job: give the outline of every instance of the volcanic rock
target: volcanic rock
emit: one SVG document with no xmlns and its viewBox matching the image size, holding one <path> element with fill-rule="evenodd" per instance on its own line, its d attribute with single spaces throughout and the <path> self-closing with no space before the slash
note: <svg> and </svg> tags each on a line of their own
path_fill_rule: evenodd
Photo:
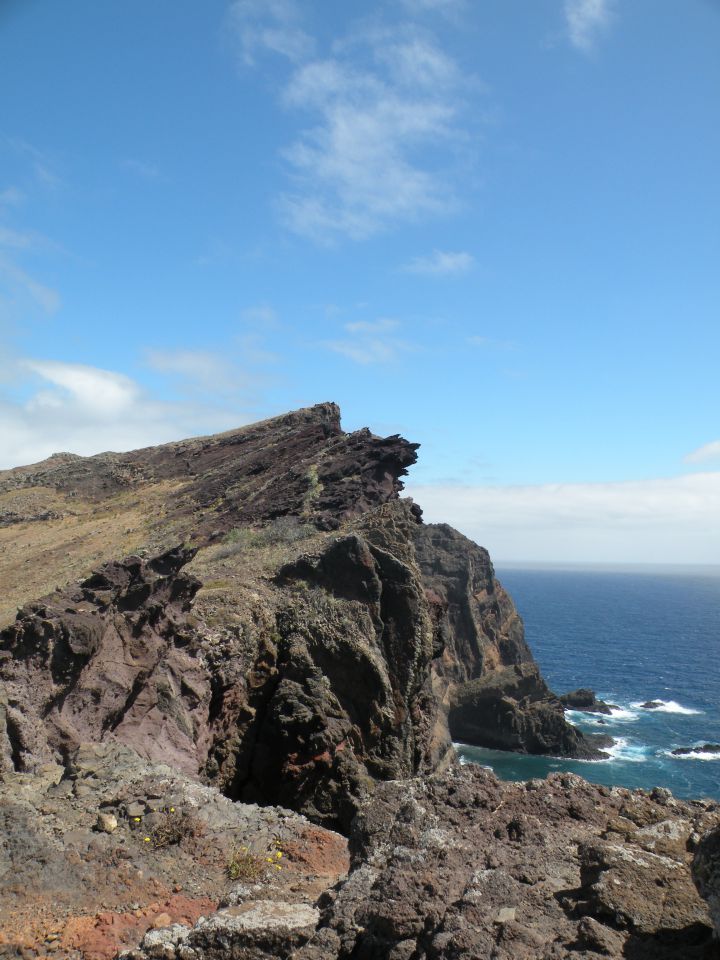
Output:
<svg viewBox="0 0 720 960">
<path fill-rule="evenodd" d="M 521 751 L 580 756 L 599 755 L 589 740 L 565 722 L 560 702 L 545 685 L 524 639 L 521 619 L 495 576 L 487 553 L 447 525 L 424 525 L 413 501 L 397 499 L 402 477 L 417 448 L 396 436 L 382 440 L 365 431 L 343 434 L 336 406 L 323 405 L 227 434 L 125 454 L 82 458 L 59 457 L 0 476 L 13 495 L 41 488 L 75 494 L 75 501 L 123 509 L 122 489 L 157 497 L 173 482 L 147 530 L 151 546 L 158 529 L 184 535 L 193 546 L 173 547 L 146 560 L 147 546 L 123 560 L 111 560 L 80 580 L 23 606 L 0 636 L 0 675 L 5 692 L 0 704 L 0 766 L 25 772 L 64 758 L 84 741 L 125 743 L 145 756 L 216 784 L 232 799 L 289 806 L 330 827 L 347 828 L 361 799 L 376 780 L 405 778 L 441 768 L 451 756 L 450 738 Z"/>
<path fill-rule="evenodd" d="M 0 475 L 2 508 L 13 521 L 0 526 L 3 628 L 0 635 L 0 905 L 6 951 L 59 949 L 73 960 L 107 960 L 123 947 L 132 960 L 294 956 L 294 960 L 421 960 L 626 957 L 671 960 L 717 957 L 707 908 L 690 882 L 689 851 L 719 820 L 713 803 L 682 804 L 661 788 L 647 793 L 592 786 L 569 774 L 515 785 L 457 763 L 450 738 L 524 752 L 596 757 L 598 745 L 564 721 L 563 704 L 545 684 L 524 639 L 522 621 L 494 574 L 488 553 L 448 526 L 423 524 L 418 506 L 398 495 L 417 446 L 399 438 L 341 431 L 337 407 L 325 404 L 228 433 L 134 452 L 83 458 L 65 454 Z M 709 859 L 696 861 L 697 884 L 713 906 L 716 886 Z"/>
<path fill-rule="evenodd" d="M 565 709 L 569 709 L 587 712 L 597 713 L 607 715 L 611 715 L 615 705 L 607 703 L 597 698 L 594 691 L 586 688 L 581 688 L 561 695 L 559 698 Z"/>
</svg>

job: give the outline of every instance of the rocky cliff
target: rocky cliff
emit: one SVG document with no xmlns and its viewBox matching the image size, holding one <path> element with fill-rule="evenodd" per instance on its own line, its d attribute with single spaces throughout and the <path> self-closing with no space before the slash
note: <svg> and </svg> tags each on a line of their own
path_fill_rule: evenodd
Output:
<svg viewBox="0 0 720 960">
<path fill-rule="evenodd" d="M 423 525 L 418 507 L 397 497 L 417 446 L 396 437 L 380 439 L 365 431 L 344 435 L 335 406 L 322 405 L 229 434 L 120 455 L 79 458 L 60 457 L 1 476 L 0 484 L 17 499 L 42 490 L 72 498 L 72 511 L 126 509 L 124 487 L 154 503 L 142 533 L 151 549 L 170 537 L 185 542 L 147 560 L 137 555 L 109 561 L 84 578 L 23 606 L 0 639 L 0 675 L 5 689 L 1 735 L 4 769 L 26 771 L 67 756 L 83 742 L 117 741 L 221 787 L 232 798 L 292 806 L 324 824 L 347 827 L 369 784 L 435 770 L 447 759 L 451 736 L 471 743 L 534 752 L 591 755 L 593 747 L 564 720 L 563 709 L 540 677 L 512 602 L 495 579 L 487 553 L 449 527 Z M 67 520 L 43 514 L 25 522 L 42 546 Z M 44 558 L 24 556 L 24 566 Z"/>
<path fill-rule="evenodd" d="M 642 823 L 625 814 L 631 797 L 562 781 L 532 790 L 501 784 L 486 772 L 457 770 L 451 739 L 512 750 L 589 757 L 598 749 L 564 720 L 563 705 L 545 685 L 524 639 L 521 619 L 494 574 L 488 553 L 446 525 L 426 525 L 417 506 L 398 494 L 417 447 L 401 438 L 342 432 L 337 406 L 324 404 L 225 434 L 126 453 L 83 458 L 60 453 L 43 463 L 0 473 L 0 770 L 7 789 L 0 801 L 9 839 L 0 855 L 0 888 L 16 897 L 8 921 L 21 928 L 25 888 L 31 909 L 63 881 L 17 881 L 45 861 L 70 884 L 64 915 L 77 914 L 83 895 L 100 918 L 106 908 L 128 935 L 114 946 L 137 944 L 143 927 L 126 920 L 133 901 L 114 888 L 100 895 L 77 861 L 89 856 L 153 873 L 169 905 L 160 915 L 183 921 L 174 932 L 150 933 L 139 956 L 198 958 L 259 956 L 414 958 L 477 956 L 618 956 L 640 936 L 658 947 L 657 930 L 691 928 L 700 953 L 674 953 L 679 935 L 669 933 L 667 957 L 702 956 L 710 930 L 707 910 L 689 881 L 689 838 L 712 823 L 713 805 L 644 814 Z M 316 824 L 315 846 L 337 850 L 336 829 L 352 839 L 353 863 L 347 882 L 318 906 L 316 895 L 331 882 L 305 879 L 294 891 L 266 877 L 220 897 L 222 867 L 233 848 L 232 814 L 218 820 L 216 841 L 205 847 L 195 836 L 195 812 L 206 803 L 240 802 L 245 832 L 256 830 L 249 810 L 293 810 Z M 676 818 L 681 836 L 659 885 L 686 904 L 671 923 L 662 904 L 648 921 L 598 905 L 586 909 L 610 867 L 641 856 L 623 845 L 581 847 L 603 839 L 616 815 L 641 827 Z M 173 912 L 168 879 L 197 848 L 208 862 L 196 885 L 225 910 L 194 927 L 196 907 Z M 546 917 L 540 941 L 514 926 L 524 884 L 534 889 L 520 928 Z M 119 790 L 112 764 L 125 768 L 133 789 Z M 339 853 L 327 875 L 339 879 L 347 869 Z M 172 829 L 170 807 L 183 810 L 184 830 Z M 537 872 L 546 856 L 555 857 L 551 880 Z M 649 858 L 645 875 L 652 884 L 660 862 Z M 386 915 L 386 903 L 404 903 L 400 917 Z M 67 955 L 90 958 L 88 946 Z M 311 829 L 296 819 L 296 834 Z"/>
</svg>

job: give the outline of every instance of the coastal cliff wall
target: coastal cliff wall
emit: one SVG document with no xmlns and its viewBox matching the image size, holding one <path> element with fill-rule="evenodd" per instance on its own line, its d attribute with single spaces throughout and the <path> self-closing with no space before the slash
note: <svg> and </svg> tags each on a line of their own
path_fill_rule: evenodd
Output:
<svg viewBox="0 0 720 960">
<path fill-rule="evenodd" d="M 337 407 L 326 404 L 228 434 L 124 454 L 82 458 L 62 457 L 0 475 L 0 488 L 17 498 L 41 490 L 75 494 L 72 507 L 76 519 L 85 509 L 126 512 L 128 491 L 155 504 L 140 532 L 149 548 L 185 541 L 148 560 L 137 556 L 111 560 L 86 577 L 24 606 L 0 636 L 0 677 L 4 686 L 1 741 L 5 769 L 27 770 L 67 755 L 85 741 L 117 741 L 217 785 L 233 798 L 295 807 L 320 823 L 346 827 L 373 781 L 403 778 L 437 769 L 451 759 L 450 739 L 520 751 L 588 755 L 594 750 L 564 719 L 562 706 L 546 687 L 524 639 L 521 619 L 494 575 L 488 553 L 446 525 L 424 525 L 417 505 L 397 497 L 417 447 L 398 437 L 376 438 L 367 431 L 341 432 Z M 64 517 L 29 518 L 41 546 L 73 527 Z"/>
</svg>

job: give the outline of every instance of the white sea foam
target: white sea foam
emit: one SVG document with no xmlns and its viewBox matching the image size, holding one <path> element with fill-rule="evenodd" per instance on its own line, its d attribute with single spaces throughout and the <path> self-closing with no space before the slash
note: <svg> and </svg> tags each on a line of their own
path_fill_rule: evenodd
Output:
<svg viewBox="0 0 720 960">
<path fill-rule="evenodd" d="M 648 759 L 650 752 L 650 748 L 645 745 L 636 743 L 624 738 L 618 738 L 611 747 L 603 748 L 610 756 L 610 761 L 637 762 L 643 762 Z"/>
<path fill-rule="evenodd" d="M 629 709 L 617 706 L 612 708 L 609 716 L 613 720 L 628 722 L 637 720 L 639 716 L 637 712 Z"/>
<path fill-rule="evenodd" d="M 716 761 L 720 760 L 720 751 L 714 752 L 695 750 L 688 753 L 680 754 L 673 754 L 671 750 L 663 751 L 664 755 L 669 757 L 674 760 L 689 760 L 712 761 Z"/>
<path fill-rule="evenodd" d="M 701 714 L 703 711 L 691 708 L 685 707 L 675 701 L 665 701 L 653 698 L 651 701 L 639 701 L 630 705 L 638 709 L 644 709 L 648 712 L 668 713 L 686 715 L 694 715 Z M 642 706 L 646 702 L 651 702 L 659 704 L 659 706 L 650 708 Z"/>
<path fill-rule="evenodd" d="M 602 714 L 592 711 L 571 710 L 569 709 L 565 710 L 565 717 L 572 723 L 592 723 L 598 725 L 604 725 L 615 721 L 628 722 L 637 720 L 639 716 L 638 712 L 618 706 L 611 708 L 610 714 Z"/>
</svg>

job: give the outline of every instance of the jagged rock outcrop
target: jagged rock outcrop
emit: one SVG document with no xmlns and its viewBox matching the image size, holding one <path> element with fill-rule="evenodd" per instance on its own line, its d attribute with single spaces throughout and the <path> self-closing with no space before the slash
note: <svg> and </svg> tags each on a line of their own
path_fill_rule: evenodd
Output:
<svg viewBox="0 0 720 960">
<path fill-rule="evenodd" d="M 495 577 L 487 553 L 447 526 L 423 526 L 417 506 L 397 498 L 402 473 L 415 456 L 415 446 L 397 437 L 381 440 L 364 431 L 342 435 L 335 406 L 325 405 L 226 435 L 125 454 L 60 459 L 10 475 L 14 483 L 77 484 L 78 495 L 97 501 L 124 482 L 140 485 L 183 475 L 185 485 L 168 499 L 166 521 L 181 517 L 195 546 L 169 550 L 148 561 L 138 556 L 110 562 L 76 584 L 25 605 L 0 636 L 0 676 L 5 690 L 0 707 L 0 741 L 5 769 L 32 770 L 43 762 L 59 760 L 86 740 L 126 743 L 151 760 L 169 760 L 179 771 L 211 781 L 237 800 L 288 805 L 329 826 L 346 828 L 373 781 L 403 778 L 430 771 L 448 761 L 450 737 L 517 750 L 588 755 L 592 748 L 563 718 L 562 709 L 543 682 L 525 642 L 520 617 Z M 235 527 L 223 538 L 207 532 L 230 519 L 263 521 Z"/>
<path fill-rule="evenodd" d="M 187 623 L 190 604 L 201 582 L 181 571 L 195 551 L 176 549 L 147 562 L 136 556 L 108 564 L 75 587 L 54 594 L 19 611 L 15 624 L 3 631 L 0 649 L 0 744 L 5 745 L 0 757 L 0 769 L 33 770 L 43 763 L 60 760 L 84 742 L 110 739 L 137 745 L 148 744 L 147 754 L 170 761 L 176 768 L 197 775 L 200 758 L 195 734 L 207 712 L 211 689 L 206 673 L 200 667 Z"/>
<path fill-rule="evenodd" d="M 120 454 L 104 453 L 89 458 L 60 453 L 39 464 L 0 472 L 0 493 L 40 487 L 100 503 L 121 492 L 169 482 L 177 483 L 164 515 L 165 525 L 184 518 L 194 521 L 188 527 L 196 539 L 235 523 L 251 523 L 289 515 L 309 514 L 319 525 L 335 530 L 346 517 L 356 516 L 396 495 L 403 487 L 401 478 L 415 461 L 418 446 L 396 435 L 385 438 L 374 436 L 366 428 L 347 434 L 340 427 L 340 410 L 335 403 L 325 403 L 220 434 L 161 445 Z M 53 519 L 47 514 L 34 519 Z"/>
<path fill-rule="evenodd" d="M 718 960 L 707 906 L 693 887 L 688 868 L 693 837 L 718 818 L 716 803 L 679 803 L 660 790 L 649 793 L 594 786 L 569 773 L 521 784 L 502 783 L 485 769 L 467 767 L 426 778 L 384 783 L 362 805 L 350 831 L 351 868 L 348 877 L 320 896 L 314 930 L 299 924 L 295 931 L 283 930 L 279 954 L 299 960 L 453 960 L 491 957 L 495 960 L 597 960 L 601 957 L 641 960 Z M 239 892 L 231 902 L 253 918 L 247 929 L 233 929 L 234 917 L 226 908 L 206 921 L 149 935 L 127 960 L 149 960 L 152 956 L 205 957 L 221 960 L 236 956 L 264 958 L 275 954 L 263 947 L 256 891 Z M 220 928 L 226 944 L 219 949 L 215 933 Z M 153 952 L 161 942 L 168 954 Z"/>
</svg>

